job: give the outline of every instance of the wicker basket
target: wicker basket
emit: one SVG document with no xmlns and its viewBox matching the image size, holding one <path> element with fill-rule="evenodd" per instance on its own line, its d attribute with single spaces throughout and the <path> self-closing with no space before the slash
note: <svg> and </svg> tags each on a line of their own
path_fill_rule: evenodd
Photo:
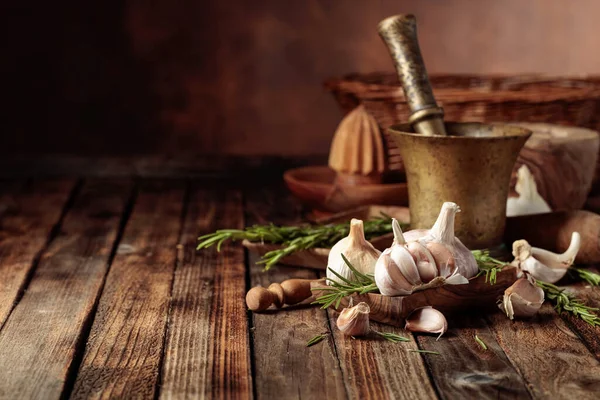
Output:
<svg viewBox="0 0 600 400">
<path fill-rule="evenodd" d="M 444 110 L 446 121 L 497 122 L 519 121 L 542 122 L 585 127 L 600 130 L 600 76 L 567 78 L 559 77 L 529 76 L 480 76 L 458 75 L 431 75 L 431 80 L 435 96 Z M 346 113 L 358 104 L 362 103 L 384 129 L 395 123 L 405 123 L 410 113 L 405 101 L 403 92 L 396 75 L 373 73 L 348 75 L 340 79 L 330 79 L 325 82 L 325 87 L 331 91 L 342 108 Z"/>
<path fill-rule="evenodd" d="M 444 110 L 446 121 L 467 122 L 540 122 L 583 127 L 600 131 L 600 76 L 574 77 L 551 77 L 538 75 L 516 76 L 432 75 L 430 79 L 437 100 Z M 345 113 L 362 103 L 375 118 L 384 130 L 393 124 L 406 122 L 410 114 L 403 92 L 396 75 L 379 73 L 353 74 L 340 78 L 333 78 L 325 81 L 325 87 L 332 92 Z M 398 150 L 392 141 L 386 138 L 390 158 L 398 164 Z M 600 172 L 597 168 L 594 188 L 597 189 L 597 179 Z"/>
</svg>

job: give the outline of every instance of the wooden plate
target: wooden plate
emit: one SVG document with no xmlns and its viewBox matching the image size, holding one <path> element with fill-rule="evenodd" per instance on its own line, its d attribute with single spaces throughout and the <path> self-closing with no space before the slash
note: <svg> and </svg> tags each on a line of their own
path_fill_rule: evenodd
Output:
<svg viewBox="0 0 600 400">
<path fill-rule="evenodd" d="M 365 205 L 374 204 L 402 206 L 408 205 L 408 191 L 406 183 L 391 183 L 350 186 L 344 186 L 334 185 L 335 172 L 326 166 L 309 166 L 289 170 L 284 173 L 284 180 L 288 188 L 294 196 L 307 206 L 320 211 L 338 212 Z"/>
</svg>

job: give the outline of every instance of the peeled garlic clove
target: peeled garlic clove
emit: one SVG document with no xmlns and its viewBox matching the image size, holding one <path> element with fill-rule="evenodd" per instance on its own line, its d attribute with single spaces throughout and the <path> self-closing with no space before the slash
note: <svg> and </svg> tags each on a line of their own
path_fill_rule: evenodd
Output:
<svg viewBox="0 0 600 400">
<path fill-rule="evenodd" d="M 519 197 L 511 197 L 507 199 L 506 215 L 509 217 L 523 215 L 535 214 L 551 212 L 551 209 L 545 200 L 541 196 L 537 190 L 537 186 L 534 177 L 526 165 L 522 165 L 517 172 L 517 182 L 514 190 L 519 194 Z"/>
<path fill-rule="evenodd" d="M 519 279 L 511 286 L 505 290 L 504 296 L 502 302 L 499 306 L 511 320 L 515 317 L 531 317 L 537 313 L 544 301 L 544 291 L 528 279 L 524 277 Z"/>
<path fill-rule="evenodd" d="M 434 333 L 439 334 L 438 339 L 447 331 L 447 322 L 443 314 L 437 310 L 429 306 L 414 310 L 406 320 L 405 329 L 414 332 Z"/>
<path fill-rule="evenodd" d="M 573 232 L 569 248 L 562 254 L 555 253 L 542 249 L 530 246 L 528 242 L 524 240 L 518 240 L 513 243 L 513 254 L 515 258 L 514 264 L 522 271 L 526 271 L 535 278 L 546 282 L 553 283 L 557 282 L 565 276 L 570 266 L 572 265 L 579 250 L 581 240 L 578 232 Z"/>
<path fill-rule="evenodd" d="M 344 335 L 355 336 L 363 336 L 368 334 L 370 330 L 369 317 L 370 309 L 367 303 L 361 302 L 355 306 L 343 309 L 340 314 L 337 320 L 337 327 Z"/>
<path fill-rule="evenodd" d="M 328 265 L 327 273 L 328 283 L 332 282 L 345 283 L 329 270 L 331 269 L 349 281 L 355 281 L 356 279 L 354 275 L 343 259 L 342 253 L 358 272 L 372 274 L 375 270 L 375 265 L 381 253 L 373 247 L 371 243 L 366 240 L 364 234 L 363 221 L 358 219 L 352 219 L 350 225 L 350 230 L 349 235 L 341 240 L 333 246 L 328 257 Z"/>
</svg>

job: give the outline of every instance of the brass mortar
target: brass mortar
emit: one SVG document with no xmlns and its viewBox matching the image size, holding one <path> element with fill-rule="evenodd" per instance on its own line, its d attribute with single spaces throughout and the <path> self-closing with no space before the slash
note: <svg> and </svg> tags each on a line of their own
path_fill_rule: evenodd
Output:
<svg viewBox="0 0 600 400">
<path fill-rule="evenodd" d="M 456 236 L 470 249 L 492 248 L 502 243 L 506 217 L 506 206 L 511 172 L 521 149 L 531 134 L 529 130 L 520 127 L 504 125 L 489 125 L 477 123 L 445 123 L 448 136 L 430 136 L 415 133 L 410 124 L 395 125 L 389 128 L 388 132 L 397 143 L 404 162 L 407 177 L 411 225 L 411 229 L 430 228 L 434 223 L 444 202 L 450 201 L 459 205 L 462 211 L 456 216 L 455 227 Z"/>
</svg>

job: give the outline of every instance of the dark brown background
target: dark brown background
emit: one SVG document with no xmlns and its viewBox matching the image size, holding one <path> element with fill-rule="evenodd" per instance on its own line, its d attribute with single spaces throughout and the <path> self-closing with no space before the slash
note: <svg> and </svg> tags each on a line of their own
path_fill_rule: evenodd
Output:
<svg viewBox="0 0 600 400">
<path fill-rule="evenodd" d="M 140 154 L 182 155 L 217 154 L 289 156 L 326 153 L 340 113 L 332 97 L 321 88 L 323 78 L 349 73 L 391 69 L 390 59 L 376 32 L 377 21 L 391 14 L 411 12 L 417 15 L 423 53 L 430 72 L 511 73 L 539 72 L 555 74 L 599 73 L 598 28 L 600 1 L 536 0 L 425 0 L 419 1 L 315 0 L 225 1 L 171 0 L 19 2 L 3 5 L 1 29 L 3 54 L 0 69 L 3 106 L 0 146 L 1 154 L 135 155 Z"/>
</svg>

